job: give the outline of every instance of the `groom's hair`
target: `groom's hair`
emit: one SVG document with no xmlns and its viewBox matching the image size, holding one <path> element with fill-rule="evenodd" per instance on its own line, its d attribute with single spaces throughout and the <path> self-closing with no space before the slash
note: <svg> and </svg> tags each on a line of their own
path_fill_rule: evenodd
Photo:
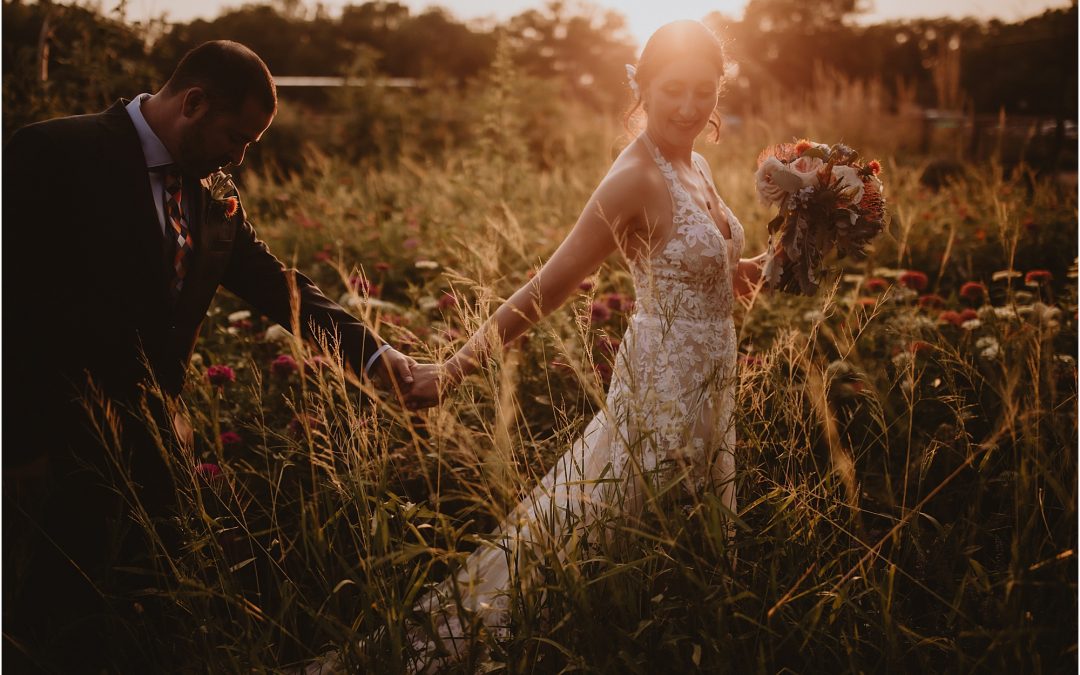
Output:
<svg viewBox="0 0 1080 675">
<path fill-rule="evenodd" d="M 276 86 L 267 66 L 256 53 L 244 45 L 233 41 L 217 40 L 204 43 L 190 50 L 180 61 L 163 90 L 172 93 L 179 93 L 191 87 L 197 86 L 203 89 L 213 105 L 220 105 L 228 110 L 236 110 L 242 107 L 249 98 L 255 100 L 267 112 L 276 112 L 277 102 Z"/>
</svg>

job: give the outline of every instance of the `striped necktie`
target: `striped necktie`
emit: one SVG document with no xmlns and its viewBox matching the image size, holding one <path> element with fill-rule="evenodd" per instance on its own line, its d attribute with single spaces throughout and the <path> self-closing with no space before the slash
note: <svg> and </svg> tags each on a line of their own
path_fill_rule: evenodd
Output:
<svg viewBox="0 0 1080 675">
<path fill-rule="evenodd" d="M 173 274 L 169 284 L 170 295 L 175 302 L 182 289 L 193 244 L 189 229 L 182 208 L 182 180 L 178 167 L 172 165 L 164 172 L 164 205 L 167 224 L 166 230 L 170 237 L 173 254 L 172 264 Z"/>
</svg>

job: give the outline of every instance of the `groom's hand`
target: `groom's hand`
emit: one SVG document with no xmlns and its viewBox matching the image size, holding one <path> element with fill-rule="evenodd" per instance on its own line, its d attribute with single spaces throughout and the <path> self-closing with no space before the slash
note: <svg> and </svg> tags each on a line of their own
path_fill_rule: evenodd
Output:
<svg viewBox="0 0 1080 675">
<path fill-rule="evenodd" d="M 381 354 L 378 361 L 372 366 L 369 375 L 379 389 L 405 394 L 411 390 L 414 384 L 413 369 L 418 365 L 416 360 L 392 348 Z"/>
<path fill-rule="evenodd" d="M 405 398 L 405 405 L 410 410 L 418 410 L 434 406 L 439 403 L 441 396 L 440 390 L 442 385 L 441 368 L 438 364 L 417 364 L 413 370 L 414 380 L 413 386 Z"/>
</svg>

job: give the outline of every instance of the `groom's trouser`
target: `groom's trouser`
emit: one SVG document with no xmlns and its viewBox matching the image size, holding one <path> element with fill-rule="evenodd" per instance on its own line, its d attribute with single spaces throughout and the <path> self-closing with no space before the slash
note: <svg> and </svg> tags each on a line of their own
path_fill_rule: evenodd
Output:
<svg viewBox="0 0 1080 675">
<path fill-rule="evenodd" d="M 139 589 L 161 587 L 163 579 L 154 572 L 154 552 L 146 532 L 132 517 L 123 489 L 118 489 L 101 443 L 88 432 L 68 433 L 63 446 L 51 451 L 44 471 L 4 472 L 3 662 L 17 672 L 96 673 L 106 668 L 109 672 L 134 672 L 143 653 L 148 666 L 155 659 L 144 646 L 153 647 L 145 634 L 160 617 L 160 601 L 152 597 L 139 601 Z M 176 493 L 144 422 L 127 415 L 122 443 L 132 477 L 142 486 L 136 493 L 147 513 L 165 523 Z M 175 536 L 165 526 L 156 531 L 175 551 Z"/>
</svg>

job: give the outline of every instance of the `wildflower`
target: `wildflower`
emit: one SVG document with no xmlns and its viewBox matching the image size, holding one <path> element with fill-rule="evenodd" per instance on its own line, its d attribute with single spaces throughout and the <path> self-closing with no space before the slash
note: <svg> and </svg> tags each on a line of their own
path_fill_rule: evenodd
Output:
<svg viewBox="0 0 1080 675">
<path fill-rule="evenodd" d="M 594 280 L 590 278 L 585 278 L 579 285 L 579 289 L 584 292 L 589 292 L 595 288 L 595 284 Z"/>
<path fill-rule="evenodd" d="M 330 245 L 324 245 L 323 249 L 315 253 L 313 257 L 316 262 L 324 262 L 328 261 L 331 257 L 330 253 L 332 249 L 331 249 Z"/>
<path fill-rule="evenodd" d="M 877 306 L 878 300 L 877 298 L 869 297 L 860 297 L 857 301 L 857 305 L 865 309 L 871 309 Z"/>
<path fill-rule="evenodd" d="M 962 285 L 959 292 L 959 296 L 966 301 L 973 303 L 977 303 L 984 300 L 987 292 L 986 287 L 983 283 L 975 281 L 968 281 Z"/>
<path fill-rule="evenodd" d="M 440 311 L 445 311 L 458 305 L 458 300 L 456 296 L 450 293 L 444 292 L 437 302 L 437 306 Z"/>
<path fill-rule="evenodd" d="M 206 376 L 207 380 L 213 385 L 220 387 L 235 381 L 235 373 L 231 367 L 224 365 L 212 365 L 207 369 Z"/>
<path fill-rule="evenodd" d="M 605 361 L 602 360 L 594 363 L 594 370 L 606 386 L 610 382 L 613 372 L 611 365 Z"/>
<path fill-rule="evenodd" d="M 997 358 L 1000 353 L 1000 346 L 996 338 L 988 335 L 978 339 L 976 343 L 976 349 L 980 350 L 980 355 L 987 360 L 992 360 Z"/>
<path fill-rule="evenodd" d="M 908 270 L 901 274 L 898 280 L 900 284 L 910 289 L 918 291 L 925 290 L 928 284 L 928 278 L 926 274 L 920 271 L 914 270 Z"/>
<path fill-rule="evenodd" d="M 227 431 L 220 434 L 219 439 L 223 447 L 229 447 L 238 445 L 242 443 L 242 439 L 240 435 L 233 431 Z"/>
<path fill-rule="evenodd" d="M 593 323 L 601 323 L 606 321 L 611 318 L 612 313 L 609 305 L 599 302 L 593 302 L 590 306 L 590 315 Z"/>
<path fill-rule="evenodd" d="M 740 363 L 745 366 L 751 368 L 756 366 L 761 363 L 761 359 L 751 354 L 742 354 L 739 358 Z"/>
<path fill-rule="evenodd" d="M 305 361 L 304 366 L 305 373 L 311 376 L 317 375 L 319 371 L 328 366 L 329 362 L 321 355 L 316 354 Z"/>
<path fill-rule="evenodd" d="M 919 308 L 939 308 L 945 306 L 945 299 L 936 294 L 926 294 L 919 297 L 917 301 Z"/>
<path fill-rule="evenodd" d="M 967 331 L 972 331 L 976 330 L 982 326 L 982 322 L 976 318 L 977 319 L 963 320 L 961 324 L 961 328 Z"/>
<path fill-rule="evenodd" d="M 799 156 L 806 151 L 813 147 L 813 144 L 806 139 L 800 139 L 795 145 L 794 150 Z"/>
<path fill-rule="evenodd" d="M 1035 287 L 1048 283 L 1052 280 L 1052 274 L 1048 270 L 1042 269 L 1028 271 L 1024 278 L 1026 285 Z"/>
<path fill-rule="evenodd" d="M 928 353 L 933 351 L 933 345 L 927 342 L 919 340 L 911 342 L 908 346 L 908 351 L 913 354 L 918 355 Z"/>
<path fill-rule="evenodd" d="M 438 268 L 439 264 L 437 262 L 430 260 L 423 259 L 417 260 L 414 264 L 415 268 L 420 269 L 433 270 Z"/>
<path fill-rule="evenodd" d="M 824 320 L 825 316 L 823 312 L 819 310 L 809 310 L 804 312 L 802 316 L 803 320 L 809 323 L 817 323 Z"/>
<path fill-rule="evenodd" d="M 201 463 L 195 466 L 195 474 L 208 481 L 219 478 L 222 474 L 222 471 L 218 465 L 211 463 Z"/>
<path fill-rule="evenodd" d="M 298 371 L 299 367 L 297 363 L 293 357 L 287 354 L 281 354 L 275 358 L 271 364 L 271 371 L 273 375 L 282 379 L 287 378 L 292 374 Z"/>
<path fill-rule="evenodd" d="M 624 307 L 625 297 L 623 294 L 615 292 L 616 293 L 610 293 L 604 296 L 604 301 L 609 309 L 616 311 L 622 311 Z"/>
<path fill-rule="evenodd" d="M 966 308 L 960 312 L 960 316 L 963 321 L 969 321 L 978 319 L 979 313 L 975 310 L 970 308 Z"/>
<path fill-rule="evenodd" d="M 938 323 L 947 323 L 956 326 L 960 326 L 963 322 L 961 315 L 957 312 L 952 310 L 948 310 L 941 312 L 938 316 Z"/>
<path fill-rule="evenodd" d="M 367 278 L 360 274 L 354 274 L 350 276 L 348 284 L 350 289 L 361 296 L 377 296 L 379 292 L 378 286 L 370 282 Z"/>
<path fill-rule="evenodd" d="M 233 324 L 250 319 L 251 315 L 251 312 L 247 310 L 241 310 L 232 313 L 227 316 L 227 321 L 231 324 Z"/>
<path fill-rule="evenodd" d="M 875 293 L 879 293 L 884 291 L 889 287 L 889 283 L 884 279 L 880 277 L 870 277 L 864 281 L 864 287 L 868 292 Z"/>
<path fill-rule="evenodd" d="M 614 357 L 618 350 L 621 343 L 619 339 L 605 335 L 598 338 L 596 343 L 596 347 L 599 352 L 609 358 Z"/>
<path fill-rule="evenodd" d="M 405 239 L 402 243 L 402 247 L 407 250 L 416 249 L 419 245 L 419 239 L 414 237 L 410 237 Z"/>
<path fill-rule="evenodd" d="M 390 264 L 386 262 L 382 261 L 375 263 L 375 269 L 380 272 L 386 272 L 391 268 Z"/>
</svg>

